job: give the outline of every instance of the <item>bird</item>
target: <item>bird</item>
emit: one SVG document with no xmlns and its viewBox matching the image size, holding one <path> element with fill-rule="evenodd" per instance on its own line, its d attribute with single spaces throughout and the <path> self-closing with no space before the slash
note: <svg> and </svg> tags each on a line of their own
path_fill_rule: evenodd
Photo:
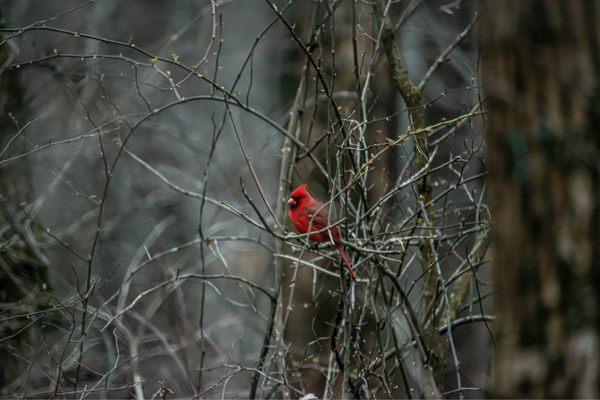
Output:
<svg viewBox="0 0 600 400">
<path fill-rule="evenodd" d="M 355 275 L 350 262 L 342 247 L 340 229 L 336 226 L 330 226 L 334 223 L 329 221 L 329 209 L 322 203 L 313 197 L 309 192 L 307 183 L 303 183 L 295 189 L 291 193 L 287 203 L 289 207 L 288 214 L 291 222 L 298 233 L 303 234 L 310 232 L 314 232 L 307 237 L 309 241 L 316 243 L 331 242 L 338 252 L 352 280 L 356 281 Z"/>
</svg>

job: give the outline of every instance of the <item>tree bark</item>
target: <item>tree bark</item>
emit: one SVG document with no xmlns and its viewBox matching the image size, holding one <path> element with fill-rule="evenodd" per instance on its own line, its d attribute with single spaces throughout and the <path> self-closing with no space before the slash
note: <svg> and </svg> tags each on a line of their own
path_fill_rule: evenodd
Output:
<svg viewBox="0 0 600 400">
<path fill-rule="evenodd" d="M 576 397 L 597 398 L 599 394 L 600 321 L 599 316 L 599 175 L 600 81 L 600 4 L 594 1 L 503 1 L 489 0 L 483 2 L 484 19 L 480 31 L 488 120 L 487 150 L 490 172 L 490 196 L 495 216 L 495 234 L 493 264 L 495 309 L 497 314 L 495 374 L 493 388 L 495 397 L 571 398 Z"/>
</svg>

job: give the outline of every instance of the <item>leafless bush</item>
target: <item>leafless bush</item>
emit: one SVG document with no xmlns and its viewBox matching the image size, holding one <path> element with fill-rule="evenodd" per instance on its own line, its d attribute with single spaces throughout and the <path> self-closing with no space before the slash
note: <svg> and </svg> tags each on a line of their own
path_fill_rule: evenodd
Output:
<svg viewBox="0 0 600 400">
<path fill-rule="evenodd" d="M 490 220 L 484 194 L 486 173 L 482 134 L 483 116 L 478 86 L 477 51 L 469 35 L 477 20 L 477 11 L 462 2 L 435 5 L 417 1 L 203 1 L 148 5 L 144 2 L 48 2 L 38 8 L 28 1 L 4 6 L 1 137 L 2 211 L 2 394 L 11 397 L 262 397 L 458 397 L 482 395 L 492 339 L 485 300 L 490 294 L 484 275 Z M 292 187 L 306 181 L 338 217 L 359 281 L 354 285 L 346 278 L 330 245 L 311 250 L 305 238 L 290 231 L 285 202 Z"/>
</svg>

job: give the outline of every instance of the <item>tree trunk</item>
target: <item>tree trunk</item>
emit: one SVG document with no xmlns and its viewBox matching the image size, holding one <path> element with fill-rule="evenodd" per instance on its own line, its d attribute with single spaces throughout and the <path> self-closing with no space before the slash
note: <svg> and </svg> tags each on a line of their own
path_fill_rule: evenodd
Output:
<svg viewBox="0 0 600 400">
<path fill-rule="evenodd" d="M 599 277 L 599 197 L 600 59 L 600 3 L 593 1 L 504 1 L 488 0 L 482 5 L 485 17 L 480 30 L 488 124 L 487 150 L 490 172 L 490 195 L 495 216 L 494 269 L 496 324 L 496 349 L 494 395 L 500 397 L 578 397 L 597 398 L 600 394 Z"/>
</svg>

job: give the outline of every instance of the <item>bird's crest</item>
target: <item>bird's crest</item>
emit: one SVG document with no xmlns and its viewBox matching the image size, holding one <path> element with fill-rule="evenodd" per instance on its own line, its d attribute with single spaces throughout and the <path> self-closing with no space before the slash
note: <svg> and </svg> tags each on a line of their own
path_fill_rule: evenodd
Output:
<svg viewBox="0 0 600 400">
<path fill-rule="evenodd" d="M 307 183 L 304 183 L 299 186 L 291 193 L 290 197 L 293 198 L 300 198 L 308 196 L 310 196 L 310 191 L 309 193 Z"/>
</svg>

